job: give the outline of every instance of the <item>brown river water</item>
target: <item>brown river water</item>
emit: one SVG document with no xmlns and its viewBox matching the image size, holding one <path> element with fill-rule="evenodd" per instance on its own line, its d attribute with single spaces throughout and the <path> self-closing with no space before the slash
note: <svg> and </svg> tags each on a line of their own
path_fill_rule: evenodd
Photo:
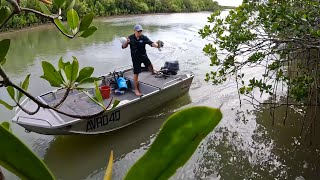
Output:
<svg viewBox="0 0 320 180">
<path fill-rule="evenodd" d="M 158 14 L 113 17 L 97 19 L 94 23 L 99 30 L 90 38 L 70 40 L 60 35 L 53 26 L 45 26 L 1 35 L 0 39 L 11 38 L 11 47 L 4 68 L 13 81 L 17 82 L 23 80 L 26 75 L 31 73 L 31 80 L 29 88 L 31 94 L 38 95 L 52 89 L 48 83 L 39 78 L 42 74 L 41 61 L 46 60 L 56 65 L 60 57 L 71 60 L 73 55 L 77 57 L 81 66 L 91 66 L 95 67 L 94 75 L 100 75 L 108 72 L 120 66 L 131 64 L 130 49 L 123 50 L 119 41 L 120 37 L 132 34 L 134 24 L 139 23 L 143 26 L 145 35 L 155 41 L 159 39 L 164 40 L 165 46 L 161 52 L 154 48 L 147 48 L 149 57 L 157 69 L 163 66 L 166 60 L 178 60 L 180 64 L 180 71 L 186 73 L 193 73 L 195 76 L 189 93 L 164 105 L 142 120 L 130 126 L 108 134 L 85 136 L 81 135 L 67 136 L 51 136 L 25 132 L 23 128 L 11 122 L 13 132 L 45 162 L 57 178 L 63 180 L 94 179 L 102 179 L 105 171 L 110 150 L 114 151 L 113 179 L 117 180 L 123 178 L 128 170 L 147 149 L 156 137 L 162 123 L 173 113 L 184 108 L 194 106 L 203 106 L 218 107 L 222 104 L 223 119 L 215 130 L 205 138 L 188 162 L 181 168 L 177 172 L 171 179 L 316 179 L 320 179 L 320 160 L 319 145 L 317 137 L 311 146 L 300 134 L 302 118 L 300 108 L 290 108 L 286 125 L 281 124 L 285 109 L 279 109 L 276 115 L 274 127 L 268 108 L 261 106 L 258 111 L 246 102 L 240 107 L 235 82 L 231 80 L 219 86 L 214 86 L 204 81 L 205 74 L 213 69 L 209 65 L 209 58 L 203 54 L 202 49 L 209 41 L 201 39 L 197 33 L 207 22 L 208 12 L 194 13 Z M 0 106 L 1 121 L 10 121 L 15 113 Z M 242 70 L 250 77 L 261 75 L 262 70 L 258 68 Z M 5 170 L 6 179 L 18 179 L 13 175 Z M 0 93 L 1 99 L 8 100 L 6 93 L 1 88 Z M 260 101 L 268 100 L 268 96 L 262 96 Z"/>
</svg>

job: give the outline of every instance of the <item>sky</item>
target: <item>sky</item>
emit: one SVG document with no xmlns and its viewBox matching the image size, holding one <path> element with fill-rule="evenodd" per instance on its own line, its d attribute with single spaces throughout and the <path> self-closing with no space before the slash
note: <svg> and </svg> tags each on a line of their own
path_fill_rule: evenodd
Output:
<svg viewBox="0 0 320 180">
<path fill-rule="evenodd" d="M 213 0 L 216 1 L 221 5 L 230 6 L 237 6 L 241 4 L 242 2 L 242 0 Z"/>
</svg>

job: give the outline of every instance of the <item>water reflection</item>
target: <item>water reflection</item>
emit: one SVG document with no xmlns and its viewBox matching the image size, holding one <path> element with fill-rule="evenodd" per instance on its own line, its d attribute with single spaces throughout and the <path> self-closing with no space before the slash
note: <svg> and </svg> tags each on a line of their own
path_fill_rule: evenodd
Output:
<svg viewBox="0 0 320 180">
<path fill-rule="evenodd" d="M 319 127 L 320 119 L 319 117 L 315 116 L 314 112 L 319 112 L 320 108 L 312 107 L 310 112 L 312 116 L 305 119 L 301 112 L 303 107 L 291 106 L 288 107 L 287 117 L 285 125 L 283 124 L 286 113 L 286 105 L 276 109 L 274 119 L 274 126 L 272 126 L 272 119 L 270 113 L 270 105 L 263 105 L 260 112 L 257 113 L 257 121 L 265 130 L 269 135 L 267 138 L 273 138 L 275 146 L 273 149 L 273 153 L 277 155 L 280 162 L 285 165 L 284 169 L 286 172 L 286 177 L 289 179 L 293 179 L 301 176 L 307 179 L 318 179 L 320 175 L 320 162 L 319 141 L 320 133 L 319 131 L 307 132 L 301 128 L 306 128 L 312 119 L 313 116 L 315 118 L 316 127 Z"/>
<path fill-rule="evenodd" d="M 45 163 L 47 164 L 57 178 L 66 180 L 83 179 L 88 177 L 96 179 L 101 176 L 102 179 L 107 164 L 110 151 L 113 150 L 115 162 L 114 169 L 114 179 L 120 179 L 124 176 L 128 169 L 135 161 L 137 157 L 132 158 L 132 153 L 136 151 L 144 151 L 150 145 L 150 141 L 155 137 L 166 118 L 181 107 L 192 102 L 188 94 L 186 94 L 151 113 L 151 115 L 136 123 L 127 127 L 114 132 L 98 135 L 86 136 L 88 135 L 70 136 L 58 136 L 50 143 L 44 158 Z M 125 166 L 118 167 L 123 159 L 127 159 Z M 143 154 L 140 152 L 139 156 Z"/>
<path fill-rule="evenodd" d="M 192 158 L 198 164 L 194 169 L 195 176 L 194 179 L 279 179 L 318 179 L 320 170 L 319 159 L 319 141 L 316 140 L 319 134 L 312 140 L 316 141 L 311 145 L 300 136 L 303 116 L 297 110 L 289 107 L 288 111 L 287 124 L 283 126 L 283 119 L 286 111 L 284 106 L 277 109 L 275 118 L 274 120 L 276 125 L 272 126 L 272 117 L 270 114 L 270 106 L 264 105 L 259 110 L 241 111 L 235 112 L 234 121 L 236 128 L 224 127 L 217 128 L 203 143 L 200 147 L 199 152 L 203 156 Z"/>
</svg>

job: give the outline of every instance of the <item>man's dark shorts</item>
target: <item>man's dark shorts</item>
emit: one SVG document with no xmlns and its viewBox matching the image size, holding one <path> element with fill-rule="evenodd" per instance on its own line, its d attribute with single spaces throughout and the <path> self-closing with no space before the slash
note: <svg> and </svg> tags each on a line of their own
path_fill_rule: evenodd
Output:
<svg viewBox="0 0 320 180">
<path fill-rule="evenodd" d="M 141 73 L 142 69 L 141 71 L 141 64 L 143 63 L 146 68 L 147 66 L 147 68 L 151 65 L 151 61 L 149 60 L 148 56 L 141 56 L 138 58 L 133 58 L 133 70 L 134 74 L 138 74 Z"/>
</svg>

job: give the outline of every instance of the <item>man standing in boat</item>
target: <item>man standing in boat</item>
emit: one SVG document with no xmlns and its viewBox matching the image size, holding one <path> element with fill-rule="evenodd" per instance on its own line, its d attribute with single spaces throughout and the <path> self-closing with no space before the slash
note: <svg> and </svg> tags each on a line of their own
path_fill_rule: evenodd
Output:
<svg viewBox="0 0 320 180">
<path fill-rule="evenodd" d="M 143 35 L 142 34 L 143 29 L 141 25 L 138 24 L 134 26 L 134 34 L 133 34 L 128 37 L 126 42 L 122 44 L 122 49 L 123 49 L 127 48 L 130 43 L 130 45 L 131 55 L 133 64 L 134 78 L 133 76 L 134 83 L 135 93 L 138 97 L 142 95 L 139 88 L 138 81 L 138 76 L 140 72 L 141 74 L 141 64 L 143 63 L 145 67 L 148 67 L 151 73 L 155 75 L 155 71 L 152 64 L 147 55 L 145 45 L 147 44 L 151 46 L 152 47 L 159 48 L 163 47 L 163 42 L 159 40 L 159 41 L 155 42 L 151 41 L 147 36 Z"/>
</svg>

